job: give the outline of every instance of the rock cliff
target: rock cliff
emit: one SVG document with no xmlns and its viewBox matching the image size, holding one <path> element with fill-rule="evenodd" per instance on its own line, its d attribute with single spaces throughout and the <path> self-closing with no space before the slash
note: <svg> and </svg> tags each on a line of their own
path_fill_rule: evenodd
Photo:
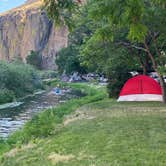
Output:
<svg viewBox="0 0 166 166">
<path fill-rule="evenodd" d="M 42 1 L 38 0 L 28 0 L 25 4 L 17 8 L 15 8 L 7 12 L 0 14 L 0 60 L 5 60 L 10 61 L 16 58 L 21 58 L 25 63 L 27 54 L 28 55 L 31 50 L 39 51 L 42 56 L 43 60 L 43 68 L 55 68 L 54 63 L 57 52 L 62 48 L 67 46 L 67 38 L 68 32 L 66 27 L 56 27 L 53 22 L 49 20 L 45 12 L 41 10 Z"/>
</svg>

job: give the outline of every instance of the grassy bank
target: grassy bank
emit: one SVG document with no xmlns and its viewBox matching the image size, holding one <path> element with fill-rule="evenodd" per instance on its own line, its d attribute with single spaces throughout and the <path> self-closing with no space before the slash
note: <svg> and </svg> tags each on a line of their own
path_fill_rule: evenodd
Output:
<svg viewBox="0 0 166 166">
<path fill-rule="evenodd" d="M 70 101 L 65 104 L 60 106 L 56 109 L 46 111 L 29 123 L 20 134 L 17 134 L 17 142 L 13 143 L 14 148 L 2 156 L 0 160 L 0 165 L 5 166 L 11 165 L 14 166 L 50 166 L 54 165 L 61 166 L 65 165 L 70 166 L 136 166 L 140 165 L 144 166 L 161 166 L 166 164 L 166 108 L 164 104 L 156 102 L 122 103 L 118 103 L 114 100 L 104 98 L 105 94 L 101 89 L 93 88 L 83 85 L 74 85 L 83 90 L 85 87 L 88 92 L 88 96 L 84 98 Z M 45 117 L 45 122 L 40 122 L 40 118 Z M 24 138 L 28 130 L 29 125 L 29 134 L 27 134 L 28 138 Z M 12 138 L 8 140 L 16 140 L 16 136 Z M 23 145 L 22 143 L 28 143 Z M 52 119 L 51 121 L 47 119 Z"/>
<path fill-rule="evenodd" d="M 21 131 L 18 131 L 13 134 L 5 141 L 1 140 L 0 143 L 0 154 L 1 154 L 10 149 L 14 147 L 17 147 L 30 141 L 35 141 L 36 139 L 43 138 L 47 137 L 56 133 L 55 130 L 57 126 L 59 127 L 63 120 L 64 116 L 69 114 L 74 111 L 81 106 L 85 104 L 89 103 L 103 99 L 106 95 L 105 90 L 102 88 L 96 89 L 84 84 L 70 84 L 70 87 L 76 90 L 78 90 L 82 93 L 85 93 L 86 95 L 85 97 L 76 99 L 73 99 L 61 105 L 60 105 L 54 109 L 50 109 L 46 110 L 33 118 L 32 120 L 27 123 L 26 124 Z M 60 85 L 63 86 L 67 86 L 64 84 Z M 51 85 L 56 84 L 56 82 Z"/>
</svg>

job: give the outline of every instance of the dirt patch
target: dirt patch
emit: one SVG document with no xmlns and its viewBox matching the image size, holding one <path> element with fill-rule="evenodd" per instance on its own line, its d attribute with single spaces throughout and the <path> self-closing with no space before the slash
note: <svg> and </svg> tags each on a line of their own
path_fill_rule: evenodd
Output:
<svg viewBox="0 0 166 166">
<path fill-rule="evenodd" d="M 5 154 L 6 157 L 15 157 L 15 155 L 19 152 L 29 149 L 31 149 L 36 145 L 34 144 L 30 143 L 26 145 L 24 145 L 20 148 L 15 148 L 6 153 Z"/>
<path fill-rule="evenodd" d="M 74 158 L 76 157 L 73 155 L 62 155 L 55 153 L 51 153 L 48 157 L 49 161 L 50 160 L 55 164 L 59 163 L 60 162 L 68 162 L 68 161 L 73 159 Z"/>
<path fill-rule="evenodd" d="M 77 111 L 73 114 L 68 116 L 67 115 L 63 123 L 65 127 L 67 124 L 68 126 L 68 124 L 73 122 L 79 120 L 87 119 L 90 120 L 95 118 L 95 116 L 91 116 L 85 112 L 81 111 Z"/>
<path fill-rule="evenodd" d="M 96 157 L 93 155 L 88 155 L 87 152 L 80 152 L 78 155 L 77 159 L 80 160 L 87 160 L 87 159 L 91 160 L 95 160 Z"/>
<path fill-rule="evenodd" d="M 19 151 L 19 149 L 17 148 L 15 148 L 6 153 L 5 154 L 6 157 L 14 157 Z"/>
</svg>

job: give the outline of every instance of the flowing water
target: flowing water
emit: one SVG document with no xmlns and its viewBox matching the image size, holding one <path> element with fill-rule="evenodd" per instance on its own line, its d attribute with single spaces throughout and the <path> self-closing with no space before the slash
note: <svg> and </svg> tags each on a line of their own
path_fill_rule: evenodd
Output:
<svg viewBox="0 0 166 166">
<path fill-rule="evenodd" d="M 29 97 L 22 102 L 24 103 L 19 106 L 11 108 L 1 109 L 0 110 L 0 138 L 7 138 L 9 135 L 10 134 L 20 128 L 29 120 L 36 114 L 40 112 L 45 109 L 55 107 L 60 103 L 64 102 L 69 99 L 72 98 L 78 97 L 78 94 L 74 93 L 72 90 L 68 90 L 63 93 L 64 94 L 58 96 L 54 94 L 49 92 L 45 92 L 41 94 L 36 95 L 32 97 Z"/>
</svg>

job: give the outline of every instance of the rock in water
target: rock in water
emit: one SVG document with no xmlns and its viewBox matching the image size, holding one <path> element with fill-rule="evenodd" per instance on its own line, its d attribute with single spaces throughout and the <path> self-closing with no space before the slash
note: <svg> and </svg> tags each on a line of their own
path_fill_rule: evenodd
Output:
<svg viewBox="0 0 166 166">
<path fill-rule="evenodd" d="M 27 56 L 31 50 L 39 51 L 43 58 L 43 67 L 49 69 L 57 68 L 54 63 L 55 56 L 60 49 L 67 46 L 67 38 L 68 32 L 67 27 L 56 27 L 53 22 L 48 19 L 46 12 L 41 10 L 42 0 L 28 0 L 25 4 L 21 6 L 0 14 L 0 60 L 5 60 L 10 61 L 16 58 L 21 58 L 25 62 Z"/>
</svg>

